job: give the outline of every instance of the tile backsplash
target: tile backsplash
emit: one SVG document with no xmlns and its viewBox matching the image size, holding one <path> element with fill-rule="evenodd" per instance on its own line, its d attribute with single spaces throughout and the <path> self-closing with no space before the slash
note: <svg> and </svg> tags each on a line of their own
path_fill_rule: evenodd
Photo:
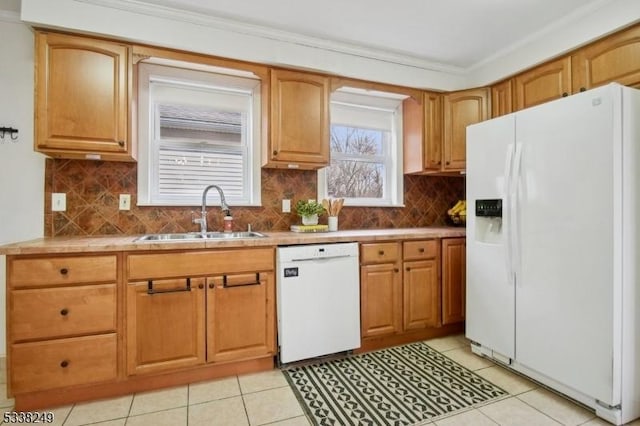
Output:
<svg viewBox="0 0 640 426">
<path fill-rule="evenodd" d="M 47 159 L 45 169 L 45 236 L 160 233 L 198 231 L 198 226 L 192 222 L 192 212 L 198 214 L 199 206 L 180 207 L 166 206 L 137 206 L 137 164 L 80 160 Z M 457 199 L 464 197 L 464 177 L 412 176 L 406 175 L 404 179 L 404 208 L 378 208 L 346 207 L 340 212 L 339 229 L 364 229 L 414 227 L 445 225 L 447 220 L 446 211 Z M 316 199 L 317 172 L 313 171 L 262 169 L 262 207 L 232 207 L 235 230 L 245 230 L 249 224 L 257 231 L 287 231 L 290 225 L 300 223 L 300 218 L 294 213 L 281 213 L 281 199 L 292 199 L 292 207 L 298 199 Z M 66 193 L 67 210 L 63 212 L 51 212 L 51 195 L 54 191 Z M 208 208 L 209 230 L 222 230 L 223 220 L 221 212 L 215 208 Z M 131 211 L 119 211 L 119 194 L 131 194 Z M 326 216 L 319 221 L 326 224 Z"/>
</svg>

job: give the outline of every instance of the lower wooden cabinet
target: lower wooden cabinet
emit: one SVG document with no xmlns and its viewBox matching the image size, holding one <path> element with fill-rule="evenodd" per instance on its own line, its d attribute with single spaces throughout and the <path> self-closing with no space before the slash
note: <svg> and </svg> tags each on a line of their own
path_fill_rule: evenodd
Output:
<svg viewBox="0 0 640 426">
<path fill-rule="evenodd" d="M 396 262 L 389 263 L 361 265 L 361 334 L 362 338 L 391 334 L 400 332 L 402 325 L 402 304 L 401 277 L 399 267 Z"/>
<path fill-rule="evenodd" d="M 403 247 L 403 330 L 419 330 L 440 326 L 440 291 L 439 268 L 439 248 L 437 240 L 423 240 L 419 241 L 404 241 Z"/>
<path fill-rule="evenodd" d="M 10 371 L 11 390 L 15 394 L 103 382 L 115 380 L 117 376 L 117 338 L 115 333 L 15 344 L 10 348 Z"/>
<path fill-rule="evenodd" d="M 273 248 L 252 249 L 184 252 L 171 254 L 131 254 L 127 259 L 129 277 L 138 278 L 127 283 L 127 371 L 130 376 L 212 363 L 244 360 L 275 355 L 275 309 L 274 256 Z"/>
<path fill-rule="evenodd" d="M 127 369 L 129 375 L 179 368 L 203 364 L 205 360 L 205 347 L 204 343 L 205 327 L 205 316 L 204 305 L 205 295 L 205 278 L 180 278 L 182 279 L 154 280 L 129 283 L 127 287 Z"/>
<path fill-rule="evenodd" d="M 406 332 L 423 330 L 440 326 L 440 284 L 439 273 L 440 251 L 438 239 L 414 241 L 373 243 L 361 244 L 361 330 L 363 339 L 375 338 L 402 334 Z"/>
<path fill-rule="evenodd" d="M 93 255 L 7 256 L 7 308 L 8 392 L 10 396 L 34 392 L 116 381 L 118 375 L 117 264 L 117 255 L 113 254 Z"/>
<path fill-rule="evenodd" d="M 271 271 L 246 274 L 237 274 L 225 276 L 218 276 L 209 280 L 207 298 L 207 361 L 212 362 L 217 362 L 258 357 L 273 353 L 275 346 L 275 322 L 274 299 L 275 289 L 274 276 Z"/>
<path fill-rule="evenodd" d="M 436 259 L 404 262 L 403 293 L 404 293 L 403 316 L 403 329 L 408 330 L 423 329 L 429 327 L 436 327 L 439 325 L 440 289 L 440 283 L 438 277 L 438 263 Z"/>
<path fill-rule="evenodd" d="M 461 322 L 465 320 L 466 265 L 466 238 L 448 238 L 442 240 L 442 324 L 451 324 Z"/>
</svg>

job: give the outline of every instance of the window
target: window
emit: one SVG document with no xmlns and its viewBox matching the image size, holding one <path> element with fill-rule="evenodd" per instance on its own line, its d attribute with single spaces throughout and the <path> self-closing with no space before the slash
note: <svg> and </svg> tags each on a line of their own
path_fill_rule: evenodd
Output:
<svg viewBox="0 0 640 426">
<path fill-rule="evenodd" d="M 138 205 L 200 205 L 202 192 L 207 185 L 214 184 L 221 186 L 230 205 L 260 205 L 260 166 L 259 162 L 260 120 L 260 82 L 257 78 L 180 68 L 175 66 L 141 63 L 139 67 L 139 132 Z M 215 204 L 215 196 L 212 191 L 209 204 Z"/>
<path fill-rule="evenodd" d="M 360 206 L 401 206 L 403 202 L 402 175 L 402 101 L 405 96 L 388 93 L 367 91 L 349 88 L 333 92 L 331 100 L 331 124 L 330 141 L 331 161 L 330 166 L 318 172 L 318 198 L 345 198 L 345 205 Z"/>
</svg>

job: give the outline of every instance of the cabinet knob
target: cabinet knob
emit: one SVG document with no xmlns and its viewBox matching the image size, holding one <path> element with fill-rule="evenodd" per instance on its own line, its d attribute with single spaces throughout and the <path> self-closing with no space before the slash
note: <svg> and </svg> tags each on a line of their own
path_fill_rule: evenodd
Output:
<svg viewBox="0 0 640 426">
<path fill-rule="evenodd" d="M 425 251 L 425 249 L 421 247 L 417 250 L 421 253 L 424 253 Z"/>
<path fill-rule="evenodd" d="M 399 269 L 398 268 L 394 268 L 394 272 L 397 273 L 399 272 Z"/>
<path fill-rule="evenodd" d="M 125 142 L 121 140 L 122 141 L 119 141 L 117 142 L 120 147 L 124 147 L 125 146 Z"/>
<path fill-rule="evenodd" d="M 59 272 L 61 273 L 59 274 L 66 275 L 68 274 L 68 269 L 66 268 L 61 268 Z"/>
<path fill-rule="evenodd" d="M 406 267 L 405 269 L 406 271 L 410 271 L 412 269 L 410 267 Z"/>
<path fill-rule="evenodd" d="M 384 250 L 379 250 L 378 253 L 378 255 L 383 256 L 385 254 Z"/>
<path fill-rule="evenodd" d="M 587 91 L 586 90 L 586 88 L 584 87 L 582 87 L 578 90 L 581 92 Z"/>
<path fill-rule="evenodd" d="M 273 150 L 273 156 L 277 156 L 278 155 L 278 151 L 277 150 Z"/>
<path fill-rule="evenodd" d="M 436 163 L 439 165 L 441 165 L 442 161 L 440 160 Z"/>
<path fill-rule="evenodd" d="M 204 284 L 199 284 L 198 287 L 199 289 L 203 289 L 204 288 Z"/>
<path fill-rule="evenodd" d="M 215 287 L 213 283 L 209 283 L 208 287 L 210 288 L 208 289 L 214 289 L 214 287 Z"/>
<path fill-rule="evenodd" d="M 568 97 L 568 93 L 567 92 L 563 92 L 562 95 L 562 97 Z"/>
<path fill-rule="evenodd" d="M 446 161 L 445 165 L 446 163 L 446 165 L 450 165 L 450 161 Z"/>
<path fill-rule="evenodd" d="M 67 360 L 63 360 L 60 364 L 61 367 L 64 368 L 68 367 L 69 363 L 69 361 Z"/>
<path fill-rule="evenodd" d="M 60 312 L 60 315 L 64 316 L 68 315 L 69 311 L 67 308 L 63 308 Z"/>
</svg>

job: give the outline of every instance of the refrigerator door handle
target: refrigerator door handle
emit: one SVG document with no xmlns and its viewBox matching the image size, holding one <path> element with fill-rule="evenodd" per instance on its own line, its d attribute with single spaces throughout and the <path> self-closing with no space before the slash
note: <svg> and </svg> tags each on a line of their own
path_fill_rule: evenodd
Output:
<svg viewBox="0 0 640 426">
<path fill-rule="evenodd" d="M 502 223 L 502 227 L 504 238 L 505 258 L 505 269 L 507 276 L 507 284 L 510 285 L 513 283 L 512 248 L 511 229 L 511 223 L 510 219 L 511 213 L 511 197 L 512 171 L 514 152 L 514 144 L 509 144 L 507 147 L 507 151 L 505 160 L 504 183 L 504 199 Z"/>
<path fill-rule="evenodd" d="M 523 144 L 521 142 L 516 144 L 514 157 L 513 170 L 510 186 L 510 226 L 511 228 L 509 233 L 510 239 L 511 258 L 512 266 L 512 276 L 515 278 L 519 270 L 520 264 L 520 219 L 519 215 L 520 179 Z M 518 283 L 517 278 L 515 283 Z"/>
</svg>

